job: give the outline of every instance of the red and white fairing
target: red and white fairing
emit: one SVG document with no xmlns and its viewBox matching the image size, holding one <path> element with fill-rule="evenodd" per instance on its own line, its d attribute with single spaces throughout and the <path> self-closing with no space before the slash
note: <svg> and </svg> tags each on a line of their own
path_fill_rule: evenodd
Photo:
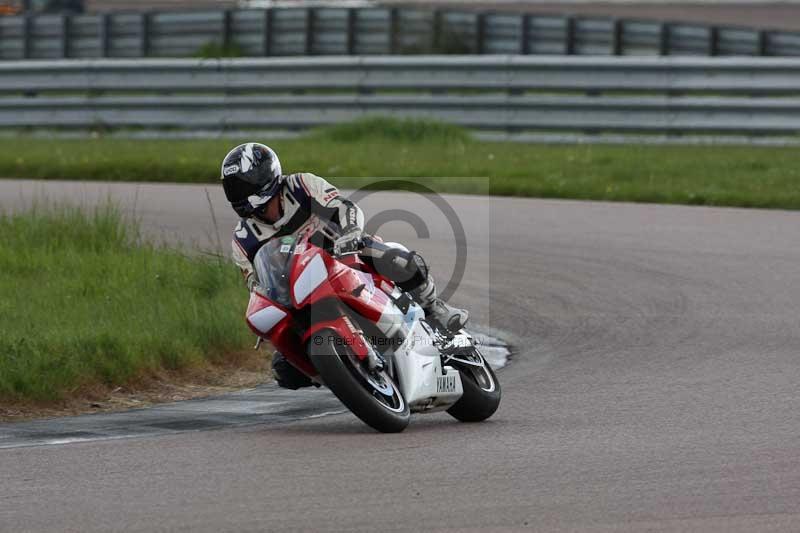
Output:
<svg viewBox="0 0 800 533">
<path fill-rule="evenodd" d="M 258 252 L 287 254 L 285 282 L 289 291 L 282 304 L 270 298 L 268 290 L 257 289 L 252 292 L 246 315 L 248 325 L 259 337 L 270 340 L 291 364 L 313 379 L 320 379 L 306 352 L 306 343 L 322 330 L 333 330 L 350 348 L 357 357 L 363 360 L 380 351 L 384 358 L 390 358 L 397 375 L 399 388 L 412 411 L 443 410 L 454 404 L 464 394 L 459 371 L 443 365 L 432 331 L 423 320 L 425 312 L 411 301 L 404 313 L 394 301 L 401 293 L 390 280 L 373 271 L 355 254 L 336 259 L 322 249 L 307 242 L 311 230 L 299 236 L 297 243 Z M 374 325 L 381 338 L 367 339 L 360 327 L 349 318 L 348 313 Z M 336 302 L 347 311 L 331 318 L 330 313 L 315 313 L 315 309 Z"/>
</svg>

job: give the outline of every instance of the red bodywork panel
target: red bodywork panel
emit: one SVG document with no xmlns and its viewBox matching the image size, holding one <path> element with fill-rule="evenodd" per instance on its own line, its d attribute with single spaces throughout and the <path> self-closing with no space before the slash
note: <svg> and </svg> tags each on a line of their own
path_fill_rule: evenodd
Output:
<svg viewBox="0 0 800 533">
<path fill-rule="evenodd" d="M 313 323 L 313 311 L 311 314 L 312 323 L 305 332 L 298 332 L 292 317 L 298 307 L 304 309 L 331 299 L 337 300 L 371 322 L 378 322 L 386 307 L 393 304 L 384 290 L 391 291 L 395 286 L 390 280 L 374 272 L 355 254 L 345 256 L 338 260 L 320 248 L 309 243 L 303 236 L 297 247 L 301 252 L 293 257 L 289 270 L 290 291 L 295 309 L 287 308 L 258 293 L 252 293 L 247 311 L 248 326 L 258 335 L 269 340 L 286 358 L 291 364 L 310 377 L 318 375 L 306 352 L 307 342 L 317 333 L 325 329 L 334 330 L 344 343 L 360 358 L 365 358 L 370 352 L 362 333 L 345 316 Z M 295 282 L 316 255 L 320 255 L 327 271 L 327 279 L 308 295 L 299 307 L 295 300 L 294 291 Z M 285 314 L 267 332 L 261 331 L 251 322 L 251 317 L 271 306 Z M 273 316 L 279 316 L 279 312 L 267 311 Z"/>
<path fill-rule="evenodd" d="M 292 284 L 297 280 L 316 255 L 321 255 L 328 273 L 328 278 L 307 297 L 301 306 L 295 299 L 293 289 L 292 294 L 293 304 L 297 307 L 304 307 L 317 304 L 329 298 L 337 298 L 362 316 L 373 322 L 377 323 L 390 299 L 379 287 L 384 286 L 395 287 L 389 280 L 379 275 L 370 272 L 368 266 L 353 254 L 343 258 L 349 265 L 342 261 L 337 260 L 319 248 L 309 245 L 307 250 L 295 259 L 291 269 L 290 279 Z"/>
<path fill-rule="evenodd" d="M 330 340 L 321 335 L 317 334 L 324 330 L 334 330 L 343 344 L 350 347 L 360 360 L 366 358 L 369 353 L 369 349 L 364 338 L 362 333 L 357 330 L 349 319 L 345 317 L 340 317 L 333 320 L 320 322 L 313 325 L 303 336 L 303 346 L 310 340 L 316 344 L 321 345 Z"/>
</svg>

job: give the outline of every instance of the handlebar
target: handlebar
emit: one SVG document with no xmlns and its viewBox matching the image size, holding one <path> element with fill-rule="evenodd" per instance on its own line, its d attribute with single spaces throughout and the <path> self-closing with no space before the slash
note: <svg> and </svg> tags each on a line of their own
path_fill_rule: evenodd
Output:
<svg viewBox="0 0 800 533">
<path fill-rule="evenodd" d="M 309 226 L 306 233 L 308 239 L 316 233 L 320 233 L 327 240 L 334 244 L 342 235 L 342 229 L 340 225 L 332 221 L 320 219 L 317 219 L 317 223 Z M 355 249 L 344 252 L 336 248 L 335 244 L 327 251 L 337 258 L 346 255 L 357 253 L 367 246 L 367 240 L 371 241 L 371 237 L 365 234 L 356 244 Z"/>
</svg>

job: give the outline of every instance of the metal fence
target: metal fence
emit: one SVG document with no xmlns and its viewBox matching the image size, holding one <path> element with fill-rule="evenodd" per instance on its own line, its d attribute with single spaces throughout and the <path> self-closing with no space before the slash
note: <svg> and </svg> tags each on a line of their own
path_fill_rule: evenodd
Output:
<svg viewBox="0 0 800 533">
<path fill-rule="evenodd" d="M 648 21 L 409 9 L 274 8 L 263 10 L 231 10 L 0 17 L 0 59 L 189 57 L 204 53 L 203 48 L 214 42 L 226 53 L 245 56 L 364 55 L 447 53 L 458 54 L 526 54 L 605 55 L 800 56 L 800 33 Z"/>
<path fill-rule="evenodd" d="M 606 132 L 796 134 L 800 128 L 800 59 L 664 58 L 602 58 L 514 56 L 427 56 L 410 58 L 384 57 L 206 60 L 78 60 L 0 63 L 0 127 L 109 129 L 132 128 L 197 130 L 298 129 L 342 122 L 370 115 L 433 118 L 475 129 L 511 132 L 546 131 L 590 133 Z"/>
</svg>

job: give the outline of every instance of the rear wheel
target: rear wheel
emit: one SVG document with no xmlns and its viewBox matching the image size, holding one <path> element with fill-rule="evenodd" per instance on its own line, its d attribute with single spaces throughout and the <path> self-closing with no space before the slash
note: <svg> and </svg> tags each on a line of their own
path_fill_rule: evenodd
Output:
<svg viewBox="0 0 800 533">
<path fill-rule="evenodd" d="M 396 384 L 386 370 L 370 370 L 366 361 L 359 360 L 345 342 L 332 330 L 318 332 L 308 345 L 310 357 L 326 386 L 339 398 L 342 403 L 364 422 L 380 432 L 391 433 L 403 431 L 409 423 L 410 415 L 409 407 Z M 322 344 L 315 344 L 319 339 L 323 340 Z"/>
<path fill-rule="evenodd" d="M 463 422 L 479 422 L 487 419 L 493 415 L 499 407 L 501 396 L 501 390 L 500 385 L 493 370 L 485 360 L 477 348 L 473 347 L 466 353 L 458 356 L 463 362 L 451 359 L 447 364 L 457 368 L 461 375 L 464 392 L 463 396 L 451 407 L 446 411 L 453 417 Z"/>
</svg>

